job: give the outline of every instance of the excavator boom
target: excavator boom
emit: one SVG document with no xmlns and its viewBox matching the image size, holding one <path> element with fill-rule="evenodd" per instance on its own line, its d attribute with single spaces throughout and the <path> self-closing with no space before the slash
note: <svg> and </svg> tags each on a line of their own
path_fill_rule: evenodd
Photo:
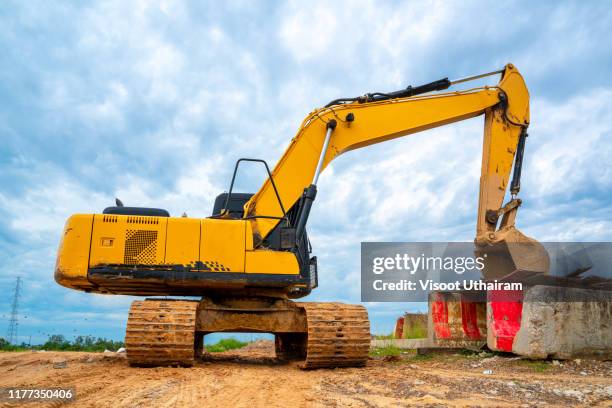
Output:
<svg viewBox="0 0 612 408">
<path fill-rule="evenodd" d="M 521 131 L 529 125 L 529 95 L 522 76 L 513 66 L 509 65 L 502 72 L 502 79 L 498 86 L 448 93 L 409 97 L 364 103 L 357 102 L 331 106 L 313 111 L 303 122 L 294 138 L 272 172 L 273 179 L 284 207 L 291 208 L 299 201 L 304 190 L 312 181 L 325 139 L 327 126 L 332 120 L 337 123 L 323 157 L 322 170 L 335 158 L 345 152 L 485 114 L 485 128 L 483 148 L 483 162 L 477 228 L 479 234 L 493 229 L 486 221 L 486 211 L 501 208 Z M 269 178 L 259 190 L 245 205 L 245 217 L 249 218 L 257 242 L 265 238 L 278 223 L 278 219 L 256 217 L 261 215 L 283 217 L 271 180 Z"/>
<path fill-rule="evenodd" d="M 307 200 L 314 193 L 305 189 L 318 174 L 317 169 L 322 170 L 337 156 L 349 151 L 481 115 L 485 115 L 480 190 L 476 229 L 476 243 L 481 248 L 513 241 L 509 253 L 516 252 L 515 258 L 498 255 L 496 267 L 486 267 L 491 276 L 504 276 L 519 266 L 544 273 L 548 268 L 548 257 L 543 248 L 514 228 L 514 218 L 521 200 L 515 200 L 502 207 L 515 157 L 517 155 L 512 191 L 513 197 L 520 188 L 520 173 L 527 128 L 529 124 L 529 94 L 522 76 L 513 65 L 508 64 L 505 69 L 484 75 L 501 73 L 501 80 L 497 86 L 472 89 L 455 92 L 413 96 L 418 88 L 408 88 L 409 92 L 398 92 L 388 95 L 336 100 L 324 108 L 315 110 L 305 119 L 269 178 L 255 195 L 245 205 L 245 218 L 250 220 L 254 243 L 260 244 L 277 225 L 284 213 L 279 205 L 279 199 L 287 209 Z M 427 85 L 423 91 L 447 87 L 453 83 L 445 79 Z M 333 126 L 331 138 L 326 138 L 331 123 Z M 482 75 L 453 82 L 458 83 L 483 76 Z M 528 266 L 524 262 L 525 258 L 530 260 Z"/>
</svg>

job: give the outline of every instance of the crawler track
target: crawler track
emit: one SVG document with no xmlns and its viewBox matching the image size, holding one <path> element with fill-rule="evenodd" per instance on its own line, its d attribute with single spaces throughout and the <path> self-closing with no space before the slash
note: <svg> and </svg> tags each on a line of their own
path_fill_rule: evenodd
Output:
<svg viewBox="0 0 612 408">
<path fill-rule="evenodd" d="M 125 343 L 129 364 L 139 366 L 161 366 L 174 365 L 189 366 L 193 365 L 195 357 L 195 332 L 197 301 L 153 300 L 134 301 L 131 306 L 127 323 Z"/>
<path fill-rule="evenodd" d="M 308 327 L 308 335 L 306 347 L 306 359 L 299 367 L 306 369 L 332 367 L 356 367 L 365 366 L 368 356 L 370 344 L 370 328 L 367 311 L 362 305 L 349 305 L 338 303 L 297 303 L 298 307 L 305 308 Z"/>
<path fill-rule="evenodd" d="M 306 319 L 306 333 L 278 333 L 277 338 L 277 356 L 282 359 L 301 359 L 300 367 L 306 369 L 333 367 L 357 367 L 366 365 L 370 343 L 370 329 L 367 311 L 363 306 L 337 303 L 300 303 L 294 304 L 305 311 Z M 198 301 L 160 300 L 134 301 L 130 309 L 126 332 L 126 341 L 127 357 L 130 364 L 137 366 L 164 366 L 173 365 L 192 366 L 195 361 L 196 322 L 198 311 Z"/>
</svg>

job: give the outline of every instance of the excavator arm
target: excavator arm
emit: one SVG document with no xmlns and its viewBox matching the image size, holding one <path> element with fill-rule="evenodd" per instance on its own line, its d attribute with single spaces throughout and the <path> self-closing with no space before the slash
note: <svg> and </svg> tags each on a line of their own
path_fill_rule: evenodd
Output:
<svg viewBox="0 0 612 408">
<path fill-rule="evenodd" d="M 400 94 L 377 94 L 346 100 L 338 100 L 309 114 L 272 172 L 271 176 L 244 206 L 244 216 L 251 224 L 254 246 L 258 247 L 285 216 L 284 210 L 300 206 L 294 219 L 298 241 L 303 231 L 310 208 L 316 194 L 316 181 L 320 173 L 334 159 L 345 152 L 478 116 L 484 114 L 484 134 L 476 235 L 476 247 L 483 248 L 510 241 L 518 243 L 520 248 L 527 247 L 537 254 L 528 258 L 530 263 L 522 267 L 543 271 L 548 268 L 548 258 L 537 242 L 521 234 L 513 225 L 520 200 L 514 198 L 520 187 L 520 169 L 529 119 L 529 94 L 522 76 L 513 65 L 507 64 L 501 72 L 501 79 L 497 85 L 454 92 L 407 96 Z M 512 199 L 507 205 L 502 206 L 515 160 L 517 156 L 512 187 Z M 452 82 L 444 80 L 435 82 L 438 88 L 448 87 Z M 519 268 L 517 261 L 510 268 Z"/>
</svg>

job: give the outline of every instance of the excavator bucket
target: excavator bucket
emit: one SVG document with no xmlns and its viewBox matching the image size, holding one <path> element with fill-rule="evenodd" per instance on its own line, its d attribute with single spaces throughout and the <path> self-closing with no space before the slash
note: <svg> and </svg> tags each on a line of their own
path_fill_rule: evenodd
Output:
<svg viewBox="0 0 612 408">
<path fill-rule="evenodd" d="M 522 277 L 532 277 L 539 274 L 548 275 L 550 267 L 550 258 L 548 252 L 541 243 L 527 236 L 513 226 L 505 226 L 495 233 L 495 239 L 484 245 L 477 245 L 476 254 L 485 258 L 483 273 L 483 279 L 487 281 L 502 280 L 513 282 L 520 282 Z M 512 352 L 513 342 L 515 337 L 521 326 L 523 307 L 523 291 L 498 290 L 488 292 L 487 311 L 487 344 L 490 349 L 499 351 Z"/>
<path fill-rule="evenodd" d="M 513 341 L 521 325 L 523 305 L 523 291 L 498 290 L 487 292 L 487 300 L 476 300 L 461 292 L 433 292 L 429 297 L 430 333 L 434 344 L 438 347 L 459 347 L 471 349 L 478 349 L 486 343 L 493 350 L 511 352 Z M 532 279 L 535 275 L 548 275 L 550 260 L 547 250 L 537 241 L 525 235 L 513 226 L 506 226 L 496 232 L 488 242 L 476 242 L 476 256 L 485 258 L 482 278 L 486 281 L 503 281 L 518 282 L 523 278 Z M 529 286 L 528 281 L 523 284 Z"/>
<path fill-rule="evenodd" d="M 477 244 L 476 255 L 485 258 L 483 273 L 483 277 L 486 281 L 501 280 L 507 277 L 517 271 L 528 271 L 532 273 L 537 273 L 548 274 L 550 265 L 550 259 L 547 251 L 541 243 L 525 235 L 515 227 L 511 226 L 499 230 L 495 235 L 495 240 L 485 244 Z"/>
</svg>

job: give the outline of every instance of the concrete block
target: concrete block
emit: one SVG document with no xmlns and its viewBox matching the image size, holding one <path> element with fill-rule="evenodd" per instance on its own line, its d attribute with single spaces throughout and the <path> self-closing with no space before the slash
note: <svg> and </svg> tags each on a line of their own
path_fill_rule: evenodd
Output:
<svg viewBox="0 0 612 408">
<path fill-rule="evenodd" d="M 428 335 L 431 347 L 450 348 L 462 348 L 478 350 L 486 344 L 486 302 L 472 302 L 463 294 L 459 292 L 433 292 L 429 294 Z"/>
<path fill-rule="evenodd" d="M 546 358 L 567 359 L 583 356 L 592 356 L 608 359 L 612 358 L 612 292 L 608 291 L 571 288 L 562 288 L 550 286 L 535 286 L 525 291 L 521 323 L 512 345 L 512 351 L 516 354 L 532 358 Z"/>
</svg>

